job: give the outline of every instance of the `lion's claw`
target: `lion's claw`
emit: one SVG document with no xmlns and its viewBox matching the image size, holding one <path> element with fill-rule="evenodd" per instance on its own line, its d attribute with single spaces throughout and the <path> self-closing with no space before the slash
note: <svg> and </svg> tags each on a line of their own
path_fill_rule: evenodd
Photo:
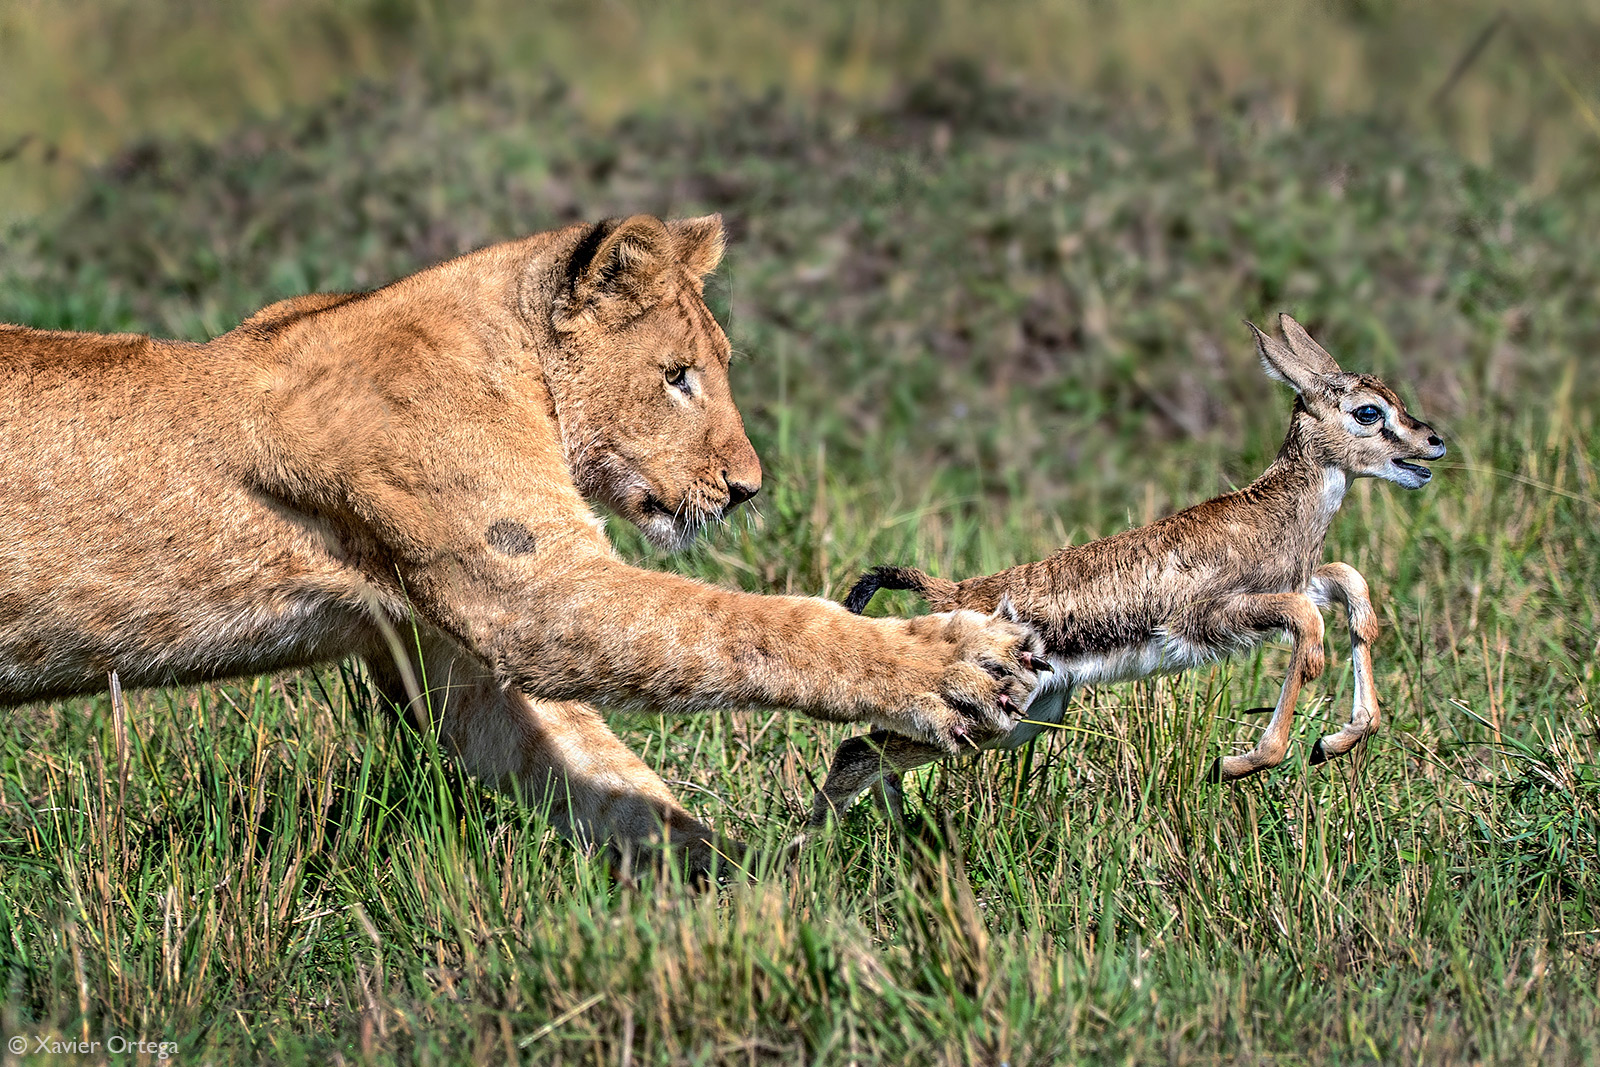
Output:
<svg viewBox="0 0 1600 1067">
<path fill-rule="evenodd" d="M 1019 658 L 1023 667 L 1036 673 L 1054 673 L 1054 668 L 1046 656 L 1041 654 L 1037 655 L 1029 651 L 1023 651 Z"/>
<path fill-rule="evenodd" d="M 918 702 L 923 710 L 916 721 L 881 721 L 881 727 L 937 746 L 952 754 L 986 746 L 1014 731 L 1019 713 L 1038 680 L 1035 667 L 1043 658 L 1039 636 L 1028 626 L 960 610 L 946 614 L 922 617 L 908 622 L 910 629 L 938 642 L 946 665 L 929 689 L 923 690 Z"/>
</svg>

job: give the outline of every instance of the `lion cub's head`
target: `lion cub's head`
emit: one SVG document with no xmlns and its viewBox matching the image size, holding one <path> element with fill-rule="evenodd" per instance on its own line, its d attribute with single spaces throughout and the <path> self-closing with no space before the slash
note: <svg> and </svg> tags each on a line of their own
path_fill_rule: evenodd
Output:
<svg viewBox="0 0 1600 1067">
<path fill-rule="evenodd" d="M 659 547 L 676 551 L 691 542 L 702 528 L 759 491 L 762 469 L 731 396 L 728 379 L 729 343 L 703 300 L 702 279 L 720 263 L 724 241 L 720 216 L 664 222 L 648 215 L 597 224 L 577 243 L 549 312 L 561 349 L 544 368 L 557 410 L 568 465 L 579 490 L 635 523 Z"/>
</svg>

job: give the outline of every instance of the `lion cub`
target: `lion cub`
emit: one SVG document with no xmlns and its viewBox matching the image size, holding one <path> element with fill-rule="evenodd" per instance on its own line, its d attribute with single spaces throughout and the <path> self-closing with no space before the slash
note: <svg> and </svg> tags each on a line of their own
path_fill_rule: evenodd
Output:
<svg viewBox="0 0 1600 1067">
<path fill-rule="evenodd" d="M 761 469 L 729 390 L 729 343 L 703 300 L 703 281 L 723 255 L 723 228 L 717 216 L 666 222 L 644 215 L 564 228 L 485 248 L 365 293 L 304 296 L 272 305 L 207 344 L 0 327 L 0 706 L 103 688 L 111 670 L 127 685 L 162 686 L 282 670 L 357 655 L 366 659 L 385 694 L 416 720 L 432 724 L 471 772 L 520 789 L 575 835 L 630 843 L 667 835 L 702 861 L 711 854 L 710 831 L 686 812 L 650 768 L 619 741 L 587 702 L 679 712 L 719 707 L 780 706 L 834 721 L 868 722 L 949 752 L 1005 733 L 1035 679 L 1028 659 L 1037 641 L 1024 627 L 963 610 L 914 620 L 860 618 L 818 598 L 752 595 L 628 565 L 615 556 L 592 507 L 603 504 L 666 550 L 680 548 L 760 489 Z"/>
<path fill-rule="evenodd" d="M 1377 729 L 1379 714 L 1370 649 L 1379 628 L 1364 579 L 1347 563 L 1321 563 L 1326 533 L 1352 477 L 1378 477 L 1412 490 L 1427 484 L 1432 473 L 1417 460 L 1438 460 L 1447 450 L 1431 427 L 1411 417 L 1397 394 L 1373 376 L 1345 372 L 1287 313 L 1280 318 L 1284 343 L 1251 326 L 1265 371 L 1297 393 L 1289 429 L 1275 462 L 1252 484 L 1152 523 L 995 574 L 954 583 L 912 568 L 880 567 L 865 574 L 846 597 L 846 607 L 859 613 L 879 588 L 914 590 L 940 612 L 960 608 L 1000 614 L 1030 624 L 1041 634 L 1052 673 L 1031 697 L 1018 728 L 981 748 L 1016 748 L 1059 721 L 1074 688 L 1180 671 L 1245 650 L 1284 630 L 1294 641 L 1288 675 L 1263 736 L 1251 752 L 1220 758 L 1212 773 L 1225 781 L 1277 766 L 1286 754 L 1294 703 L 1302 685 L 1320 675 L 1324 666 L 1322 607 L 1343 604 L 1351 634 L 1355 689 L 1351 719 L 1344 728 L 1315 742 L 1310 758 L 1314 764 L 1346 753 Z M 945 755 L 911 738 L 881 730 L 842 743 L 813 805 L 810 826 L 819 825 L 882 777 L 912 769 Z"/>
</svg>

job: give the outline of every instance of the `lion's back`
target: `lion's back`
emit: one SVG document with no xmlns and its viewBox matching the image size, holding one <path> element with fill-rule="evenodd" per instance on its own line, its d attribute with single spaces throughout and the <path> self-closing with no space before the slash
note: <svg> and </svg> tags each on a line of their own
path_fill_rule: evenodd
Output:
<svg viewBox="0 0 1600 1067">
<path fill-rule="evenodd" d="M 229 656 L 253 655 L 270 663 L 326 658 L 319 646 L 360 625 L 349 571 L 326 535 L 242 485 L 220 461 L 213 428 L 195 417 L 204 395 L 184 365 L 203 358 L 202 347 L 155 341 L 141 335 L 93 335 L 0 325 L 0 539 L 0 704 L 80 690 L 118 664 L 128 685 L 211 676 Z"/>
</svg>

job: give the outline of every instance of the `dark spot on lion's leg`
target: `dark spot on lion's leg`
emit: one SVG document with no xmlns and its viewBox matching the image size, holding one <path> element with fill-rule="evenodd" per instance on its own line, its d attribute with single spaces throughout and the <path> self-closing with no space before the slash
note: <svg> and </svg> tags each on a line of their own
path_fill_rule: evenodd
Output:
<svg viewBox="0 0 1600 1067">
<path fill-rule="evenodd" d="M 501 553 L 508 555 L 519 555 L 532 553 L 536 547 L 536 540 L 532 532 L 522 524 L 513 520 L 503 519 L 495 522 L 486 530 L 485 537 L 490 547 Z"/>
</svg>

